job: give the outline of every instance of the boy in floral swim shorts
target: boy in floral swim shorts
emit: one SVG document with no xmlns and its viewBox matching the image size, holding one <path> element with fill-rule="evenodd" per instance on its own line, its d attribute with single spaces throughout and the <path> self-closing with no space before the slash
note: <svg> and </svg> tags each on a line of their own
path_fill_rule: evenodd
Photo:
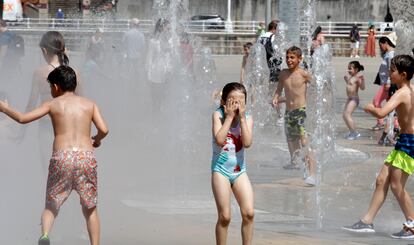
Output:
<svg viewBox="0 0 414 245">
<path fill-rule="evenodd" d="M 72 190 L 76 190 L 79 195 L 83 213 L 85 217 L 91 245 L 99 245 L 100 228 L 99 219 L 96 207 L 97 203 L 97 167 L 93 148 L 100 146 L 102 140 L 109 132 L 96 104 L 85 98 L 78 96 L 74 93 L 77 84 L 76 75 L 73 69 L 67 66 L 60 66 L 53 70 L 48 76 L 53 99 L 45 102 L 37 108 L 25 114 L 16 111 L 8 106 L 7 102 L 0 101 L 0 111 L 4 113 L 16 121 L 23 124 L 39 119 L 46 115 L 50 115 L 54 129 L 53 153 L 50 161 L 46 195 L 45 208 L 42 214 L 42 235 L 38 241 L 38 245 L 50 245 L 48 234 L 58 213 L 61 206 L 68 197 Z M 91 138 L 91 126 L 92 122 L 97 130 L 97 134 Z"/>
</svg>

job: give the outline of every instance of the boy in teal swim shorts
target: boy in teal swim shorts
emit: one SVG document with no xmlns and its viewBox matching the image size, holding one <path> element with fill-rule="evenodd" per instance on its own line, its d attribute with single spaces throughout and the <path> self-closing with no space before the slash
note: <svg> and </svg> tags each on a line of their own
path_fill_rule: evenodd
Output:
<svg viewBox="0 0 414 245">
<path fill-rule="evenodd" d="M 398 55 L 391 60 L 390 75 L 391 82 L 397 85 L 399 89 L 395 93 L 385 105 L 383 108 L 376 108 L 372 103 L 365 106 L 364 110 L 378 118 L 382 118 L 395 109 L 397 113 L 399 122 L 401 129 L 401 133 L 395 147 L 387 157 L 383 166 L 376 180 L 376 187 L 368 210 L 359 221 L 351 226 L 344 226 L 343 229 L 354 232 L 375 232 L 373 224 L 374 219 L 385 200 L 389 188 L 390 188 L 398 202 L 406 220 L 404 224 L 405 229 L 391 235 L 392 238 L 407 239 L 413 239 L 414 235 L 409 230 L 414 230 L 414 214 L 410 194 L 406 191 L 405 186 L 408 178 L 414 171 L 414 107 L 413 103 L 414 99 L 414 85 L 410 84 L 414 71 L 414 60 L 412 56 L 406 55 Z"/>
<path fill-rule="evenodd" d="M 47 185 L 45 207 L 41 218 L 42 234 L 38 242 L 39 245 L 50 245 L 50 240 L 48 235 L 61 206 L 68 197 L 73 189 L 79 193 L 83 213 L 85 217 L 91 245 L 99 245 L 100 225 L 97 209 L 97 166 L 94 154 L 94 147 L 99 147 L 103 138 L 107 135 L 108 130 L 96 104 L 85 98 L 78 96 L 74 93 L 77 84 L 76 75 L 72 68 L 63 65 L 54 69 L 48 76 L 51 92 L 53 99 L 45 102 L 37 108 L 25 114 L 19 112 L 9 107 L 7 102 L 0 101 L 0 111 L 4 113 L 19 123 L 25 124 L 49 115 L 53 123 L 54 133 L 53 153 L 50 161 Z M 91 139 L 91 123 L 96 126 L 97 134 Z"/>
<path fill-rule="evenodd" d="M 282 166 L 286 169 L 300 169 L 298 161 L 301 150 L 308 147 L 308 140 L 305 128 L 306 112 L 306 98 L 307 86 L 312 80 L 310 74 L 301 68 L 299 65 L 302 58 L 302 53 L 301 49 L 295 46 L 291 46 L 286 52 L 286 61 L 288 68 L 281 71 L 278 85 L 273 98 L 273 107 L 278 108 L 282 102 L 286 102 L 285 123 L 285 133 L 291 158 L 291 162 L 289 164 Z M 305 183 L 310 186 L 314 186 L 316 184 L 314 159 L 310 152 L 305 156 L 305 171 L 310 174 L 305 177 Z M 285 92 L 285 99 L 281 96 L 283 89 Z"/>
</svg>

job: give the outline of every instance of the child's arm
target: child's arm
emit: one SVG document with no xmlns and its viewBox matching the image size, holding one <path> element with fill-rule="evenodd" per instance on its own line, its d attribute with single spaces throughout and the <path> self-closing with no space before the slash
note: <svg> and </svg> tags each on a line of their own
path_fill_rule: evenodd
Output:
<svg viewBox="0 0 414 245">
<path fill-rule="evenodd" d="M 240 120 L 241 134 L 242 141 L 244 149 L 245 148 L 247 148 L 251 146 L 252 142 L 252 137 L 253 121 L 251 116 L 247 118 L 245 114 L 246 110 L 245 101 L 240 101 L 239 107 L 239 111 L 238 115 Z"/>
<path fill-rule="evenodd" d="M 303 76 L 306 82 L 312 84 L 312 85 L 316 85 L 316 81 L 312 76 L 310 72 L 303 70 Z"/>
<path fill-rule="evenodd" d="M 245 68 L 247 61 L 247 57 L 243 56 L 242 64 L 241 68 L 240 77 L 240 83 L 243 84 L 244 84 Z"/>
<path fill-rule="evenodd" d="M 362 74 L 357 78 L 359 78 L 358 81 L 359 88 L 362 90 L 365 90 L 365 80 L 363 75 Z"/>
<path fill-rule="evenodd" d="M 27 113 L 23 114 L 15 110 L 8 105 L 7 102 L 0 101 L 0 111 L 4 113 L 11 118 L 17 122 L 23 124 L 29 123 L 40 118 L 44 116 L 50 112 L 50 101 L 45 102 L 40 106 L 33 110 Z"/>
<path fill-rule="evenodd" d="M 91 138 L 94 140 L 93 145 L 95 147 L 99 147 L 101 143 L 101 140 L 107 135 L 109 131 L 103 118 L 101 114 L 97 105 L 94 105 L 93 111 L 93 115 L 92 120 L 94 124 L 97 129 L 97 134 Z"/>
<path fill-rule="evenodd" d="M 26 111 L 29 111 L 35 108 L 36 103 L 37 103 L 40 92 L 39 85 L 40 82 L 39 79 L 41 76 L 40 72 L 39 71 L 35 71 L 33 75 L 31 88 L 29 100 L 26 107 Z"/>
<path fill-rule="evenodd" d="M 285 101 L 285 99 L 281 97 L 281 94 L 283 90 L 283 83 L 282 79 L 281 79 L 278 84 L 277 87 L 276 92 L 275 90 L 274 96 L 272 102 L 272 103 L 274 107 L 278 107 L 279 105 L 279 103 L 281 103 Z M 281 75 L 282 77 L 282 74 Z"/>
<path fill-rule="evenodd" d="M 368 104 L 364 107 L 364 111 L 378 118 L 383 118 L 386 116 L 398 106 L 400 105 L 402 100 L 401 97 L 405 95 L 401 94 L 405 92 L 403 91 L 397 90 L 396 92 L 382 108 L 376 108 L 372 103 Z"/>
<path fill-rule="evenodd" d="M 235 101 L 230 100 L 229 99 L 224 107 L 224 111 L 225 117 L 224 123 L 221 122 L 220 115 L 217 111 L 213 115 L 213 133 L 215 141 L 218 146 L 223 146 L 225 142 L 228 132 L 231 126 L 231 124 L 236 114 L 235 112 L 237 108 Z"/>
<path fill-rule="evenodd" d="M 347 84 L 350 78 L 350 75 L 348 74 L 347 73 L 344 77 L 344 80 Z"/>
</svg>

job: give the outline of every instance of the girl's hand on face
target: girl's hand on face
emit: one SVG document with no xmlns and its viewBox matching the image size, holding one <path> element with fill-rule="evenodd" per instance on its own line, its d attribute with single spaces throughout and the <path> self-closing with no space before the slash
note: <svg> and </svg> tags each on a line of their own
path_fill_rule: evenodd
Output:
<svg viewBox="0 0 414 245">
<path fill-rule="evenodd" d="M 245 116 L 246 107 L 245 102 L 246 101 L 243 100 L 239 101 L 238 107 L 239 111 L 239 118 L 241 118 Z"/>
<path fill-rule="evenodd" d="M 225 106 L 224 104 L 224 112 L 226 116 L 227 117 L 234 118 L 236 115 L 237 106 L 236 101 L 230 98 L 231 99 L 227 99 L 226 104 Z"/>
</svg>

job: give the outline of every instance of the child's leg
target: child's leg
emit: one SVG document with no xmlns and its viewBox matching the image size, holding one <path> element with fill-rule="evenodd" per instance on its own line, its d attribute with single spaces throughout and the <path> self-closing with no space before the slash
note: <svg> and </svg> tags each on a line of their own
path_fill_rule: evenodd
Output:
<svg viewBox="0 0 414 245">
<path fill-rule="evenodd" d="M 253 191 L 248 175 L 245 173 L 238 177 L 234 184 L 232 188 L 236 199 L 240 207 L 242 218 L 242 226 L 241 228 L 243 245 L 249 245 L 252 243 L 254 219 L 254 202 Z"/>
<path fill-rule="evenodd" d="M 52 228 L 54 221 L 55 217 L 56 217 L 58 212 L 56 211 L 52 211 L 51 209 L 45 208 L 41 216 L 42 235 L 47 234 L 49 234 Z"/>
<path fill-rule="evenodd" d="M 97 209 L 96 207 L 90 208 L 82 207 L 82 211 L 86 221 L 88 233 L 89 234 L 90 242 L 91 245 L 99 245 L 100 231 L 100 222 L 98 214 Z"/>
<path fill-rule="evenodd" d="M 299 153 L 300 145 L 300 139 L 287 139 L 288 147 L 291 159 L 291 164 L 297 166 L 299 165 L 299 162 L 298 162 L 300 151 Z"/>
<path fill-rule="evenodd" d="M 225 245 L 227 238 L 227 232 L 231 219 L 231 192 L 232 192 L 230 183 L 228 179 L 219 173 L 215 172 L 212 175 L 212 187 L 213 193 L 215 200 L 218 213 L 218 220 L 216 226 L 215 232 L 216 236 L 216 245 Z"/>
<path fill-rule="evenodd" d="M 367 212 L 362 218 L 363 222 L 368 224 L 372 223 L 374 218 L 384 202 L 387 195 L 388 190 L 390 181 L 390 165 L 386 164 L 384 164 L 376 180 L 376 185 L 371 202 L 369 208 Z"/>
<path fill-rule="evenodd" d="M 354 122 L 351 116 L 357 106 L 357 105 L 354 100 L 351 100 L 349 98 L 345 106 L 345 108 L 343 114 L 343 118 L 350 132 L 354 132 L 356 131 Z"/>
<path fill-rule="evenodd" d="M 399 169 L 392 166 L 390 168 L 390 186 L 393 193 L 399 203 L 400 207 L 403 212 L 406 219 L 407 220 L 413 220 L 414 218 L 414 214 L 412 206 L 412 201 L 410 197 L 410 196 L 405 189 L 405 185 L 409 176 L 409 175 L 400 169 Z"/>
<path fill-rule="evenodd" d="M 373 103 L 376 108 L 381 108 L 381 105 L 382 101 L 386 100 L 386 99 L 388 95 L 388 91 L 389 90 L 385 89 L 385 85 L 381 85 L 374 98 Z M 378 125 L 382 125 L 383 123 L 383 118 L 379 119 L 377 119 L 377 123 Z"/>
<path fill-rule="evenodd" d="M 301 146 L 300 146 L 302 149 L 305 148 L 307 149 L 307 153 L 305 157 L 305 164 L 308 170 L 309 175 L 314 176 L 316 175 L 316 167 L 315 158 L 309 146 L 309 144 L 308 139 L 306 135 L 302 135 L 304 136 L 301 136 L 301 141 L 300 139 Z"/>
</svg>

